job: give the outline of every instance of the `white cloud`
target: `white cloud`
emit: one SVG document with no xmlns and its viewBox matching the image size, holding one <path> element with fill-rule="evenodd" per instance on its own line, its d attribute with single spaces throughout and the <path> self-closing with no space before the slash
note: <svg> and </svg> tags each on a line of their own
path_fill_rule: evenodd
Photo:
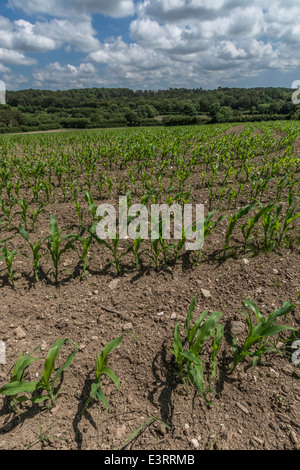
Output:
<svg viewBox="0 0 300 470">
<path fill-rule="evenodd" d="M 77 67 L 70 64 L 63 66 L 58 62 L 50 63 L 44 68 L 33 72 L 34 82 L 34 86 L 45 88 L 45 87 L 61 89 L 76 88 L 80 88 L 92 86 L 98 84 L 100 86 L 102 82 L 97 73 L 95 66 L 90 63 L 82 63 Z"/>
<path fill-rule="evenodd" d="M 106 64 L 106 77 L 114 77 L 114 82 L 122 81 L 135 88 L 141 83 L 152 83 L 157 86 L 161 79 L 170 86 L 214 86 L 222 80 L 232 80 L 258 74 L 264 69 L 286 67 L 286 55 L 281 57 L 279 49 L 270 42 L 261 40 L 264 34 L 264 15 L 263 10 L 251 2 L 241 10 L 239 2 L 229 2 L 236 7 L 230 10 L 228 1 L 216 1 L 208 2 L 193 0 L 186 2 L 182 0 L 165 0 L 159 1 L 148 0 L 138 5 L 139 17 L 130 23 L 131 44 L 124 43 L 121 37 L 106 43 L 88 55 L 88 60 Z M 182 19 L 175 21 L 174 11 L 182 11 L 185 7 L 193 11 L 206 9 L 209 13 L 201 20 L 194 13 L 188 21 Z M 185 19 L 189 16 L 185 10 Z"/>
<path fill-rule="evenodd" d="M 165 66 L 166 64 L 166 60 L 163 56 L 151 49 L 146 49 L 135 43 L 127 44 L 122 41 L 121 37 L 119 37 L 114 41 L 109 43 L 105 43 L 101 49 L 93 53 L 89 54 L 88 59 L 92 60 L 96 62 L 109 64 L 113 68 L 119 68 L 118 75 L 128 72 L 151 70 L 156 70 L 162 67 L 162 59 L 165 59 Z"/>
<path fill-rule="evenodd" d="M 32 65 L 36 63 L 36 60 L 25 56 L 24 54 L 14 50 L 10 50 L 5 48 L 0 48 L 0 62 L 16 65 Z"/>
<path fill-rule="evenodd" d="M 57 48 L 61 47 L 66 44 L 68 45 L 75 46 L 77 50 L 87 52 L 94 50 L 100 45 L 99 41 L 94 37 L 97 33 L 93 28 L 90 21 L 71 21 L 63 19 L 54 19 L 49 22 L 36 22 L 35 29 L 36 33 L 44 36 L 55 42 Z"/>
<path fill-rule="evenodd" d="M 55 48 L 55 41 L 52 39 L 36 33 L 34 25 L 24 20 L 18 20 L 11 24 L 6 18 L 1 18 L 0 41 L 0 46 L 9 49 L 18 51 L 35 52 L 44 52 Z"/>
<path fill-rule="evenodd" d="M 46 52 L 60 49 L 72 57 L 73 50 L 84 53 L 85 57 L 80 58 L 81 64 L 76 67 L 53 62 L 47 66 L 33 72 L 36 86 L 58 88 L 99 85 L 108 86 L 128 86 L 132 88 L 146 86 L 155 88 L 180 86 L 187 87 L 213 87 L 223 83 L 234 82 L 252 76 L 258 76 L 266 70 L 289 71 L 297 69 L 300 65 L 298 46 L 300 38 L 300 28 L 299 24 L 300 8 L 299 0 L 290 0 L 288 8 L 285 0 L 249 0 L 243 3 L 239 0 L 142 0 L 134 6 L 133 0 L 27 0 L 9 0 L 9 6 L 33 15 L 32 23 L 21 19 L 14 22 L 0 16 L 0 62 L 11 64 L 33 65 L 33 59 L 26 57 L 27 52 Z M 129 26 L 130 43 L 126 42 L 121 36 L 100 43 L 91 18 L 94 13 L 101 13 L 112 18 L 128 17 L 131 22 Z M 50 20 L 40 15 L 50 15 Z M 136 11 L 136 18 L 129 18 Z M 92 63 L 99 64 L 99 70 Z M 74 59 L 68 58 L 68 63 Z"/>
<path fill-rule="evenodd" d="M 4 17 L 0 17 L 0 47 L 15 50 L 21 52 L 45 52 L 63 47 L 65 45 L 75 46 L 77 50 L 88 52 L 96 49 L 100 45 L 99 41 L 95 38 L 96 32 L 93 28 L 90 21 L 86 20 L 81 21 L 77 20 L 72 22 L 64 19 L 54 19 L 49 22 L 45 21 L 41 22 L 31 23 L 22 19 L 11 22 Z"/>
<path fill-rule="evenodd" d="M 161 0 L 146 0 L 138 4 L 137 9 L 139 16 L 144 17 L 154 18 L 164 22 L 175 22 L 198 18 L 205 20 L 215 17 L 226 2 L 223 0 Z"/>
<path fill-rule="evenodd" d="M 19 74 L 7 73 L 2 76 L 4 83 L 5 81 L 6 90 L 12 90 L 19 89 L 21 85 L 23 87 L 25 87 L 25 84 L 29 83 L 28 82 L 28 77 L 25 76 L 21 74 Z"/>
<path fill-rule="evenodd" d="M 11 70 L 9 67 L 5 66 L 4 65 L 0 63 L 0 73 L 9 73 Z"/>
<path fill-rule="evenodd" d="M 115 18 L 118 18 L 133 15 L 134 11 L 134 4 L 133 0 L 51 0 L 29 0 L 25 2 L 22 0 L 9 0 L 8 5 L 13 8 L 22 10 L 29 14 L 38 14 L 36 13 L 46 14 L 55 17 L 62 17 L 67 18 L 74 17 L 81 18 L 85 17 L 88 18 L 94 13 L 98 13 Z"/>
</svg>

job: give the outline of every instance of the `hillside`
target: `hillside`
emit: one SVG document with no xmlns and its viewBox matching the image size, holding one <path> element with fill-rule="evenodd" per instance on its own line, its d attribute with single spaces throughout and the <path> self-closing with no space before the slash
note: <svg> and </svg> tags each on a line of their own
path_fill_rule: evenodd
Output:
<svg viewBox="0 0 300 470">
<path fill-rule="evenodd" d="M 139 90 L 135 91 L 125 88 L 97 88 L 75 89 L 63 91 L 37 90 L 32 89 L 17 91 L 7 91 L 7 106 L 0 105 L 0 133 L 68 128 L 81 128 L 122 127 L 164 125 L 168 126 L 222 122 L 236 122 L 278 120 L 288 119 L 292 116 L 297 119 L 296 109 L 291 100 L 291 89 L 283 88 L 219 88 L 215 90 L 172 88 L 165 90 Z"/>
</svg>

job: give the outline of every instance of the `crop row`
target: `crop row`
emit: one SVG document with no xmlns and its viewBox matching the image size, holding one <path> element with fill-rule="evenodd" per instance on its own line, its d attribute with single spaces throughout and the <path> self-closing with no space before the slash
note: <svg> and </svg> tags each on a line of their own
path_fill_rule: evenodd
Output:
<svg viewBox="0 0 300 470">
<path fill-rule="evenodd" d="M 10 236 L 0 241 L 0 261 L 4 261 L 10 282 L 13 283 L 15 277 L 14 262 L 16 256 L 21 255 L 31 259 L 35 283 L 39 281 L 39 277 L 42 257 L 48 260 L 50 254 L 53 267 L 51 274 L 54 278 L 55 284 L 59 284 L 59 277 L 64 255 L 69 251 L 75 252 L 81 265 L 81 277 L 85 278 L 90 263 L 93 258 L 92 250 L 93 244 L 103 247 L 109 255 L 107 260 L 114 268 L 118 275 L 122 270 L 122 259 L 127 255 L 131 254 L 132 258 L 130 264 L 135 266 L 135 269 L 140 270 L 145 266 L 145 259 L 158 270 L 167 266 L 176 266 L 179 256 L 184 252 L 187 235 L 183 227 L 181 239 L 165 240 L 161 221 L 156 238 L 151 239 L 147 245 L 147 240 L 143 240 L 138 230 L 134 233 L 135 239 L 127 241 L 121 240 L 119 231 L 113 238 L 102 239 L 98 237 L 96 229 L 97 225 L 96 204 L 89 204 L 89 208 L 93 218 L 93 224 L 87 227 L 81 226 L 79 233 L 66 233 L 58 228 L 57 218 L 55 214 L 50 215 L 50 226 L 49 235 L 34 241 L 26 229 L 20 224 L 18 232 L 26 243 L 17 252 L 14 242 L 16 235 Z M 244 253 L 257 253 L 263 251 L 271 252 L 286 243 L 299 242 L 298 231 L 293 238 L 290 233 L 295 229 L 294 221 L 300 216 L 296 211 L 296 203 L 291 192 L 288 196 L 287 208 L 283 210 L 283 204 L 270 203 L 265 205 L 258 203 L 248 204 L 232 214 L 228 214 L 228 223 L 224 230 L 224 238 L 223 245 L 219 251 L 219 256 L 224 258 L 236 254 L 238 250 Z M 220 223 L 224 223 L 225 215 L 215 218 L 215 211 L 211 211 L 204 218 L 202 233 L 205 245 L 207 238 L 212 235 Z M 200 256 L 204 256 L 203 246 L 201 249 L 195 250 L 194 263 L 199 263 Z M 237 236 L 237 232 L 242 236 L 239 244 L 232 244 L 233 235 Z M 128 227 L 136 219 L 132 216 L 127 218 Z M 193 227 L 195 232 L 198 225 L 196 220 Z M 13 249 L 8 248 L 10 244 L 14 245 Z"/>
<path fill-rule="evenodd" d="M 175 326 L 173 336 L 173 343 L 170 347 L 170 352 L 174 355 L 179 379 L 184 382 L 195 387 L 201 393 L 207 404 L 214 405 L 212 401 L 208 399 L 208 392 L 214 392 L 213 383 L 219 379 L 219 372 L 218 355 L 223 338 L 224 327 L 219 321 L 223 314 L 219 312 L 210 313 L 206 309 L 193 323 L 193 316 L 197 297 L 193 297 L 191 301 L 183 328 L 184 337 L 182 340 L 181 322 Z M 39 347 L 35 348 L 33 352 L 25 355 L 21 352 L 16 362 L 9 382 L 0 387 L 0 393 L 9 398 L 13 410 L 18 413 L 18 405 L 28 400 L 36 404 L 43 402 L 49 403 L 50 408 L 55 406 L 57 398 L 61 391 L 57 383 L 63 373 L 72 363 L 78 350 L 77 343 L 61 367 L 56 368 L 56 362 L 64 344 L 70 343 L 69 338 L 58 339 L 50 349 L 44 363 L 44 368 L 38 380 L 27 382 L 26 377 L 27 370 L 31 364 L 39 359 L 31 356 Z M 291 341 L 298 329 L 286 324 L 276 324 L 277 319 L 283 316 L 286 321 L 288 315 L 300 302 L 300 292 L 297 301 L 294 305 L 289 301 L 284 302 L 282 307 L 264 317 L 255 303 L 249 299 L 242 301 L 248 331 L 244 339 L 238 345 L 238 339 L 236 334 L 232 342 L 233 356 L 226 367 L 228 374 L 232 374 L 239 363 L 244 363 L 249 355 L 252 359 L 252 366 L 256 367 L 265 355 L 278 352 L 282 354 L 282 350 L 278 346 L 282 331 L 290 330 L 292 334 L 286 341 Z M 108 403 L 102 387 L 103 376 L 108 376 L 120 391 L 120 382 L 113 370 L 107 365 L 109 354 L 121 344 L 124 334 L 133 332 L 127 331 L 119 337 L 112 340 L 106 345 L 96 358 L 95 379 L 91 386 L 90 393 L 82 407 L 82 416 L 92 400 L 102 401 L 108 412 Z M 203 366 L 204 361 L 207 367 Z"/>
<path fill-rule="evenodd" d="M 142 198 L 143 203 L 151 202 L 184 203 L 194 199 L 194 191 L 203 189 L 210 208 L 235 207 L 238 199 L 244 197 L 250 202 L 255 199 L 263 199 L 267 191 L 276 191 L 276 198 L 280 199 L 283 191 L 295 189 L 299 180 L 299 157 L 293 155 L 293 147 L 296 137 L 296 131 L 292 132 L 285 138 L 275 140 L 271 132 L 253 136 L 251 127 L 239 134 L 217 135 L 216 130 L 187 132 L 177 130 L 172 132 L 135 131 L 135 133 L 83 134 L 63 140 L 62 136 L 35 140 L 0 141 L 1 149 L 0 182 L 1 206 L 5 221 L 10 219 L 13 207 L 18 205 L 24 214 L 27 210 L 26 205 L 35 204 L 39 206 L 46 203 L 73 202 L 76 206 L 81 196 L 88 190 L 94 200 L 113 199 L 130 191 L 133 197 Z"/>
</svg>

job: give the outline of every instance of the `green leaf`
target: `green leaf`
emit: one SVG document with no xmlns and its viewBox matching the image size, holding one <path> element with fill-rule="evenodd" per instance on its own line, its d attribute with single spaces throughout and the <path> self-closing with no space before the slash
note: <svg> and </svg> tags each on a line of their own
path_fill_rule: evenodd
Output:
<svg viewBox="0 0 300 470">
<path fill-rule="evenodd" d="M 20 380 L 21 381 L 24 374 L 26 368 L 31 364 L 40 358 L 30 358 L 30 355 L 26 355 L 21 363 L 20 363 L 18 368 L 15 367 L 11 381 L 12 382 Z M 16 368 L 16 373 L 15 371 Z"/>
<path fill-rule="evenodd" d="M 58 233 L 57 218 L 55 214 L 51 214 L 50 219 L 50 233 L 52 237 L 54 237 L 58 235 Z"/>
<path fill-rule="evenodd" d="M 108 376 L 115 384 L 118 390 L 120 391 L 120 385 L 118 377 L 116 376 L 112 370 L 108 367 L 104 367 L 102 370 L 102 374 L 104 374 Z"/>
<path fill-rule="evenodd" d="M 21 224 L 19 227 L 19 231 L 21 235 L 26 241 L 30 243 L 29 240 L 29 236 L 27 232 L 22 226 Z"/>
<path fill-rule="evenodd" d="M 29 400 L 33 403 L 38 404 L 45 401 L 46 400 L 51 400 L 50 396 L 46 395 L 42 396 L 39 396 L 33 397 Z"/>
<path fill-rule="evenodd" d="M 174 334 L 173 349 L 174 350 L 173 353 L 175 354 L 176 358 L 179 358 L 179 355 L 182 353 L 183 349 L 180 334 L 180 330 L 179 330 L 181 323 L 179 323 L 175 326 L 174 330 Z"/>
<path fill-rule="evenodd" d="M 260 322 L 263 320 L 263 317 L 259 311 L 258 307 L 256 303 L 249 299 L 244 300 L 242 303 L 245 308 L 248 307 L 252 310 L 256 317 L 259 323 Z"/>
<path fill-rule="evenodd" d="M 78 345 L 79 344 L 75 343 L 75 350 L 71 353 L 70 354 L 67 359 L 63 366 L 59 368 L 54 377 L 53 382 L 52 380 L 52 385 L 54 385 L 57 380 L 62 372 L 71 365 L 78 350 Z"/>
<path fill-rule="evenodd" d="M 17 400 L 15 401 L 21 402 L 25 402 L 29 400 L 29 397 L 28 397 L 24 395 L 14 398 Z"/>
<path fill-rule="evenodd" d="M 191 352 L 197 355 L 206 339 L 210 336 L 211 332 L 215 326 L 215 325 L 222 315 L 222 313 L 220 312 L 214 312 L 209 316 L 205 322 L 198 331 L 197 337 L 196 340 L 191 349 Z"/>
<path fill-rule="evenodd" d="M 38 381 L 32 382 L 28 382 L 24 381 L 20 382 L 18 381 L 14 381 L 16 382 L 11 382 L 7 384 L 0 388 L 0 393 L 1 393 L 7 396 L 12 396 L 20 394 L 18 393 L 29 392 L 33 392 L 36 388 Z"/>
<path fill-rule="evenodd" d="M 98 243 L 103 245 L 107 247 L 105 248 L 108 248 L 112 253 L 113 251 L 113 249 L 111 245 L 107 242 L 106 241 L 106 240 L 98 238 L 96 235 L 93 235 L 95 239 L 96 239 Z"/>
<path fill-rule="evenodd" d="M 105 367 L 107 362 L 107 357 L 114 349 L 118 347 L 122 340 L 124 335 L 121 335 L 121 336 L 115 339 L 114 339 L 108 343 L 106 345 L 100 354 L 98 355 L 97 360 L 97 372 L 102 371 L 104 365 Z"/>
<path fill-rule="evenodd" d="M 200 326 L 204 319 L 207 315 L 208 314 L 208 310 L 205 310 L 196 321 L 192 329 L 187 331 L 186 331 L 188 338 L 189 344 L 191 347 L 194 340 L 194 338 Z"/>
<path fill-rule="evenodd" d="M 290 330 L 297 331 L 297 328 L 292 327 L 290 326 L 280 325 L 277 325 L 270 327 L 264 331 L 263 332 L 263 336 L 269 337 L 277 334 L 285 330 Z"/>
<path fill-rule="evenodd" d="M 195 306 L 196 300 L 196 296 L 194 296 L 191 301 L 190 304 L 187 317 L 186 319 L 185 326 L 186 332 L 189 328 L 189 325 L 193 315 L 193 313 Z"/>
<path fill-rule="evenodd" d="M 99 384 L 93 383 L 91 386 L 91 390 L 92 396 L 98 400 L 103 402 L 105 406 L 107 413 L 108 411 L 108 405 L 106 397 L 101 388 Z"/>
<path fill-rule="evenodd" d="M 43 385 L 49 385 L 50 378 L 55 366 L 55 362 L 64 343 L 68 343 L 70 342 L 67 338 L 65 339 L 58 339 L 49 351 L 45 362 L 43 374 L 40 382 L 42 386 Z"/>
</svg>

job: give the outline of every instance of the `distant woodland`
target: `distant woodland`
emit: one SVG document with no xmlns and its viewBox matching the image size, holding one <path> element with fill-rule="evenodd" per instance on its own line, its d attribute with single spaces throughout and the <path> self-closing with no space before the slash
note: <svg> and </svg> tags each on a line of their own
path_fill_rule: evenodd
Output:
<svg viewBox="0 0 300 470">
<path fill-rule="evenodd" d="M 264 121 L 300 118 L 300 109 L 291 103 L 292 90 L 284 88 L 219 88 L 215 90 L 173 88 L 166 90 L 133 90 L 121 88 L 99 88 L 75 89 L 64 91 L 34 90 L 7 91 L 6 98 L 6 105 L 0 105 L 0 133 L 8 133 L 66 128 L 73 129 L 81 129 L 115 127 L 192 125 L 199 124 L 229 122 Z"/>
</svg>

